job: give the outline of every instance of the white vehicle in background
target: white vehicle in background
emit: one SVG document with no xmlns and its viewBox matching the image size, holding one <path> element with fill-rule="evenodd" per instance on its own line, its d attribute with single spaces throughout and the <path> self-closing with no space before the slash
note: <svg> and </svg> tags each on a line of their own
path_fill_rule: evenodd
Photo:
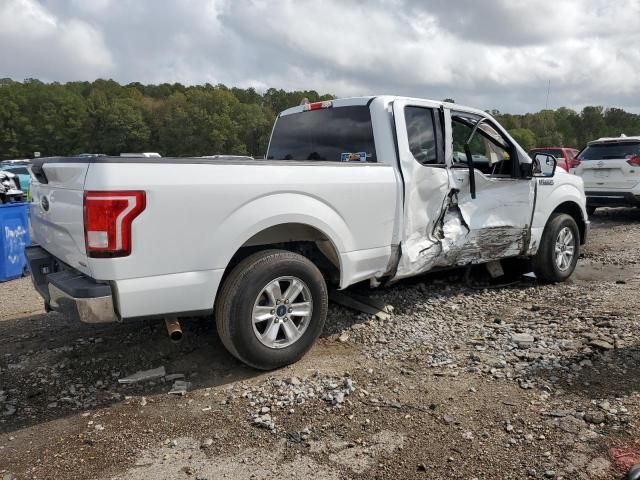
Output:
<svg viewBox="0 0 640 480">
<path fill-rule="evenodd" d="M 235 357 L 259 369 L 273 369 L 296 361 L 309 349 L 322 330 L 328 307 L 328 285 L 339 289 L 367 280 L 374 286 L 438 269 L 501 262 L 505 268 L 526 263 L 542 281 L 563 281 L 572 274 L 589 228 L 581 179 L 556 168 L 556 158 L 544 154 L 535 162 L 491 116 L 480 110 L 435 101 L 389 96 L 338 99 L 303 105 L 286 110 L 277 117 L 265 160 L 233 157 L 203 158 L 105 157 L 46 158 L 34 160 L 31 219 L 38 246 L 26 249 L 35 286 L 45 300 L 45 308 L 69 312 L 86 322 L 129 321 L 136 318 L 163 317 L 175 332 L 177 317 L 198 315 L 215 322 L 224 345 Z"/>
<path fill-rule="evenodd" d="M 579 165 L 575 168 L 575 174 L 583 178 L 589 214 L 593 214 L 598 207 L 640 206 L 640 136 L 628 137 L 623 135 L 618 137 L 601 138 L 588 143 L 587 147 L 578 156 Z"/>
</svg>

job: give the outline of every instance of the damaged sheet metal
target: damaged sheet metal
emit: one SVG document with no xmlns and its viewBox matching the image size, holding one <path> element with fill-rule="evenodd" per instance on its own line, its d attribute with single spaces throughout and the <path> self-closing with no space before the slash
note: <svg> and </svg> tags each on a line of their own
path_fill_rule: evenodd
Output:
<svg viewBox="0 0 640 480">
<path fill-rule="evenodd" d="M 424 179 L 423 184 L 430 184 L 431 188 L 416 189 L 416 192 L 407 193 L 406 198 L 407 206 L 405 210 L 405 239 L 402 244 L 401 253 L 396 274 L 396 279 L 414 275 L 432 268 L 433 262 L 442 252 L 442 230 L 443 210 L 445 213 L 450 200 L 447 195 L 449 191 L 445 169 L 431 169 L 433 174 L 428 180 Z M 455 236 L 464 235 L 463 231 L 457 232 L 453 225 L 448 233 Z"/>
<path fill-rule="evenodd" d="M 442 230 L 451 232 L 442 240 L 443 248 L 442 255 L 435 261 L 435 266 L 439 267 L 454 266 L 461 266 L 471 264 L 482 263 L 503 258 L 517 256 L 522 253 L 528 229 L 509 226 L 500 226 L 484 228 L 472 231 L 458 220 L 462 217 L 459 209 L 455 209 L 448 217 L 448 221 Z"/>
<path fill-rule="evenodd" d="M 401 253 L 395 273 L 394 279 L 404 278 L 428 269 L 430 264 L 430 259 L 441 248 L 440 239 L 434 235 L 449 202 L 448 198 L 451 188 L 448 168 L 444 165 L 426 166 L 419 163 L 413 155 L 409 147 L 405 115 L 405 106 L 414 105 L 437 109 L 437 105 L 422 101 L 399 100 L 393 103 L 393 114 L 396 125 L 398 153 L 404 187 L 403 215 L 401 237 Z M 450 141 L 445 141 L 445 157 L 451 155 Z"/>
<path fill-rule="evenodd" d="M 373 298 L 354 294 L 353 292 L 346 294 L 345 292 L 334 290 L 329 293 L 329 297 L 331 301 L 347 308 L 374 316 L 381 320 L 386 320 L 390 318 L 393 310 L 392 306 L 383 304 Z"/>
<path fill-rule="evenodd" d="M 153 380 L 162 378 L 166 375 L 166 371 L 164 366 L 162 366 L 157 368 L 149 370 L 139 371 L 129 376 L 122 378 L 118 379 L 118 383 L 123 384 L 131 384 L 140 382 Z"/>
<path fill-rule="evenodd" d="M 453 168 L 453 144 L 451 124 L 451 112 L 446 108 L 442 113 L 444 120 L 444 143 L 446 164 L 421 165 L 415 158 L 410 150 L 406 134 L 404 112 L 407 102 L 394 102 L 393 111 L 398 133 L 398 151 L 404 183 L 404 211 L 400 258 L 392 281 L 426 272 L 434 268 L 442 268 L 487 262 L 527 254 L 530 234 L 530 228 L 535 200 L 535 183 L 527 179 L 515 178 L 505 174 L 488 175 L 476 169 L 474 175 L 476 190 L 476 198 L 471 197 L 469 168 Z"/>
<path fill-rule="evenodd" d="M 407 239 L 396 277 L 400 278 L 425 272 L 433 268 L 457 266 L 479 263 L 520 255 L 525 249 L 526 240 L 528 236 L 528 225 L 509 225 L 506 218 L 503 225 L 495 225 L 497 219 L 493 219 L 494 226 L 490 224 L 474 229 L 470 228 L 470 224 L 457 203 L 457 196 L 453 191 L 449 198 L 444 213 L 434 225 L 432 231 L 422 237 L 415 235 Z"/>
</svg>

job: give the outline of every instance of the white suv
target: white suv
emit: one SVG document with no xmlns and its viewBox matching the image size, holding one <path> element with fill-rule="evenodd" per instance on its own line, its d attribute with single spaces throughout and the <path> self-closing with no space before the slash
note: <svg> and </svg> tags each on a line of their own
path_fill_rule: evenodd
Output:
<svg viewBox="0 0 640 480">
<path fill-rule="evenodd" d="M 640 136 L 629 137 L 623 136 L 612 138 L 602 138 L 588 143 L 587 147 L 578 155 L 579 164 L 575 170 L 575 174 L 583 178 L 589 215 L 593 214 L 598 207 L 611 206 L 640 206 Z"/>
</svg>

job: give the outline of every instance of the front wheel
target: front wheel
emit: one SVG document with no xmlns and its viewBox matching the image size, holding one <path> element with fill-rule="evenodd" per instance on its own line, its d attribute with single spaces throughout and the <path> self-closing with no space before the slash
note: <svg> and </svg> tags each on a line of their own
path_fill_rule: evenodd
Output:
<svg viewBox="0 0 640 480">
<path fill-rule="evenodd" d="M 537 278 L 552 282 L 561 282 L 569 278 L 575 269 L 579 255 L 580 235 L 578 227 L 574 218 L 566 214 L 554 214 L 549 219 L 543 233 L 538 251 L 534 259 L 534 271 Z"/>
<path fill-rule="evenodd" d="M 257 369 L 268 370 L 291 364 L 301 358 L 310 348 L 321 332 L 327 315 L 328 303 L 327 288 L 322 274 L 312 262 L 299 254 L 282 250 L 265 250 L 247 257 L 236 266 L 225 280 L 217 300 L 215 313 L 218 332 L 223 344 L 236 358 Z"/>
</svg>

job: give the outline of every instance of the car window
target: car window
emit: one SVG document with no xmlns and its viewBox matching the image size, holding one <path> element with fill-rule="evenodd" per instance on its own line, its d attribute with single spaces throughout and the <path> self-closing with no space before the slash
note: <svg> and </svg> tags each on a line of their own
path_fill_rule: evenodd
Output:
<svg viewBox="0 0 640 480">
<path fill-rule="evenodd" d="M 332 107 L 306 111 L 287 115 L 279 117 L 276 122 L 266 157 L 269 160 L 326 161 L 345 162 L 377 162 L 370 112 L 368 106 L 346 106 L 336 108 Z"/>
<path fill-rule="evenodd" d="M 410 106 L 405 107 L 405 117 L 409 146 L 409 148 L 415 159 L 423 165 L 444 164 L 444 154 L 439 154 L 440 147 L 436 127 L 436 121 L 434 117 L 434 111 L 429 108 Z"/>
<path fill-rule="evenodd" d="M 29 175 L 29 172 L 27 168 L 23 167 L 13 167 L 9 168 L 4 169 L 11 172 L 11 173 L 25 175 Z"/>
<path fill-rule="evenodd" d="M 486 174 L 503 176 L 512 174 L 513 166 L 509 145 L 504 137 L 488 123 L 483 123 L 478 128 L 469 145 L 473 159 L 474 167 Z M 454 114 L 452 118 L 453 156 L 454 166 L 468 165 L 464 146 L 471 134 L 476 124 L 480 119 L 479 117 Z"/>
<path fill-rule="evenodd" d="M 610 143 L 605 143 L 589 145 L 579 154 L 579 160 L 598 160 L 621 159 L 625 159 L 640 155 L 640 142 L 615 142 Z"/>
</svg>

